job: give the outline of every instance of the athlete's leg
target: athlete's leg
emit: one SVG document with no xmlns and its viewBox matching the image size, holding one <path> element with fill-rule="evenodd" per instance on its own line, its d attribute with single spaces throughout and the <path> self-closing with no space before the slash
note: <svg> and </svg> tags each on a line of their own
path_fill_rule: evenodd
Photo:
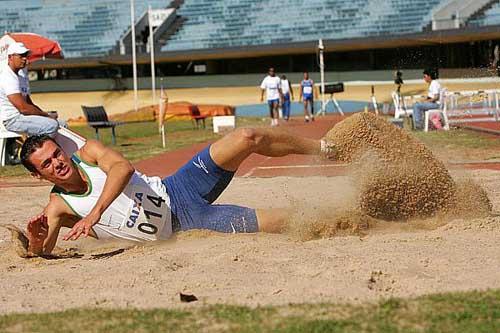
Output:
<svg viewBox="0 0 500 333">
<path fill-rule="evenodd" d="M 274 157 L 284 156 L 290 154 L 299 154 L 312 155 L 319 154 L 321 146 L 320 141 L 296 136 L 292 135 L 284 130 L 278 129 L 258 128 L 254 129 L 248 128 L 236 129 L 210 146 L 210 156 L 217 165 L 223 169 L 229 171 L 236 171 L 241 163 L 251 154 L 255 153 L 267 156 Z"/>
<path fill-rule="evenodd" d="M 304 116 L 306 121 L 309 121 L 309 117 L 308 104 L 308 99 L 306 98 L 303 99 L 304 111 Z"/>
<path fill-rule="evenodd" d="M 273 118 L 277 120 L 279 119 L 279 102 L 277 101 L 276 100 L 273 104 Z"/>
<path fill-rule="evenodd" d="M 257 232 L 280 233 L 284 231 L 284 228 L 291 215 L 289 210 L 285 209 L 255 209 L 234 205 L 213 205 L 196 203 L 198 204 L 191 204 L 191 207 L 185 211 L 179 211 L 181 214 L 176 223 L 176 231 L 184 231 L 194 229 L 203 229 L 226 233 L 253 233 Z"/>
<path fill-rule="evenodd" d="M 274 103 L 270 101 L 268 101 L 269 113 L 271 119 L 273 119 L 273 112 L 274 108 L 273 110 L 274 106 L 273 105 Z"/>
<path fill-rule="evenodd" d="M 273 101 L 273 124 L 274 126 L 278 126 L 279 124 L 279 110 L 278 112 L 279 106 L 279 102 L 277 99 L 274 103 Z"/>
<path fill-rule="evenodd" d="M 280 233 L 284 231 L 284 227 L 290 216 L 290 211 L 286 209 L 257 209 L 256 213 L 258 224 L 258 231 L 270 233 Z"/>
<path fill-rule="evenodd" d="M 310 102 L 311 112 L 311 120 L 314 121 L 314 97 L 311 97 L 310 101 L 308 102 Z"/>
</svg>

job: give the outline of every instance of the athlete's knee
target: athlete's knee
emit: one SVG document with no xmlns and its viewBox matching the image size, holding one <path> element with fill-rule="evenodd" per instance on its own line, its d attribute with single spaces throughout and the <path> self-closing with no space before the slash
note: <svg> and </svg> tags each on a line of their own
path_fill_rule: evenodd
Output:
<svg viewBox="0 0 500 333">
<path fill-rule="evenodd" d="M 262 141 L 264 136 L 258 129 L 248 128 L 241 128 L 234 131 L 234 132 L 237 142 L 246 148 L 250 150 L 254 150 Z"/>
</svg>

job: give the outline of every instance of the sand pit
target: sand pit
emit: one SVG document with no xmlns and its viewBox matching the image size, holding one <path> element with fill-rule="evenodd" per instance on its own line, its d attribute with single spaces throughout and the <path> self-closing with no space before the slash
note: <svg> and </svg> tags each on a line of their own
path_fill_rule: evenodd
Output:
<svg viewBox="0 0 500 333">
<path fill-rule="evenodd" d="M 85 306 L 102 308 L 125 307 L 154 308 L 195 306 L 218 303 L 242 304 L 250 306 L 310 302 L 369 301 L 392 296 L 412 296 L 437 292 L 492 288 L 500 288 L 498 241 L 500 234 L 500 217 L 489 217 L 477 219 L 456 219 L 431 231 L 408 223 L 390 223 L 391 228 L 371 228 L 363 235 L 327 238 L 302 242 L 291 234 L 224 235 L 202 232 L 181 233 L 172 241 L 145 246 L 132 247 L 124 243 L 102 243 L 89 239 L 73 243 L 60 242 L 63 247 L 75 247 L 83 256 L 69 259 L 49 260 L 39 258 L 23 259 L 16 255 L 10 245 L 10 233 L 0 227 L 0 313 L 23 312 L 41 312 Z M 353 197 L 352 180 L 347 177 L 316 177 L 300 178 L 279 177 L 267 179 L 236 178 L 219 201 L 264 208 L 301 206 L 308 215 L 301 222 L 305 224 L 309 216 L 327 210 L 341 211 Z M 40 210 L 49 194 L 50 187 L 0 189 L 3 200 L 0 204 L 1 222 L 24 227 L 27 218 Z M 492 200 L 494 210 L 500 210 L 500 176 L 498 172 L 482 170 L 466 174 L 483 186 Z M 180 291 L 192 292 L 200 301 L 187 304 L 179 302 Z"/>
<path fill-rule="evenodd" d="M 424 219 L 418 215 L 411 219 L 404 215 L 405 222 L 385 222 L 369 216 L 362 209 L 359 200 L 375 205 L 380 204 L 359 195 L 376 194 L 379 187 L 372 187 L 369 193 L 363 191 L 363 181 L 355 167 L 351 176 L 294 178 L 290 177 L 260 178 L 236 178 L 218 201 L 258 208 L 286 208 L 295 212 L 284 235 L 250 234 L 226 235 L 203 231 L 180 233 L 173 239 L 165 242 L 140 245 L 118 242 L 106 243 L 86 238 L 77 242 L 58 242 L 68 255 L 49 258 L 20 258 L 10 241 L 10 231 L 0 227 L 0 313 L 21 312 L 42 312 L 81 307 L 115 308 L 119 307 L 156 308 L 170 308 L 222 303 L 256 306 L 275 304 L 323 302 L 361 302 L 396 296 L 406 297 L 439 292 L 493 288 L 500 288 L 499 256 L 500 216 L 490 214 L 489 210 L 500 211 L 500 173 L 493 171 L 463 171 L 451 174 L 423 147 L 405 154 L 417 154 L 424 162 L 421 167 L 434 166 L 438 176 L 455 190 L 447 198 L 445 207 L 460 207 L 459 216 L 433 214 L 441 210 L 431 207 L 432 217 Z M 0 188 L 0 223 L 24 228 L 26 219 L 42 210 L 49 195 L 50 187 Z M 375 158 L 374 169 L 380 171 L 379 162 L 389 161 L 396 156 L 374 137 L 369 142 L 375 153 L 360 158 Z M 179 292 L 194 294 L 200 300 L 188 305 L 180 302 Z M 388 178 L 376 173 L 369 178 L 388 188 L 393 184 L 379 182 Z M 404 167 L 400 176 L 405 176 L 416 164 Z M 413 193 L 431 199 L 433 193 Z M 405 189 L 405 184 L 398 183 L 396 191 Z M 388 208 L 374 210 L 395 214 Z M 428 178 L 415 178 L 415 184 Z M 409 212 L 418 207 L 411 203 Z M 349 156 L 359 156 L 352 150 Z M 405 164 L 399 159 L 398 167 Z"/>
</svg>

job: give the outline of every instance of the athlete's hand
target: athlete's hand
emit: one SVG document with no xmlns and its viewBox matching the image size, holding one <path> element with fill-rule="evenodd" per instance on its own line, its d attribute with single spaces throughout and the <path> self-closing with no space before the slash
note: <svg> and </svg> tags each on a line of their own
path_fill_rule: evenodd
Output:
<svg viewBox="0 0 500 333">
<path fill-rule="evenodd" d="M 43 247 L 43 244 L 48 235 L 48 221 L 45 212 L 40 214 L 33 217 L 28 220 L 27 231 L 30 247 Z"/>
<path fill-rule="evenodd" d="M 65 241 L 72 240 L 77 240 L 81 236 L 88 237 L 93 225 L 100 221 L 100 216 L 91 214 L 90 214 L 79 221 L 75 223 L 73 227 L 63 238 Z"/>
</svg>

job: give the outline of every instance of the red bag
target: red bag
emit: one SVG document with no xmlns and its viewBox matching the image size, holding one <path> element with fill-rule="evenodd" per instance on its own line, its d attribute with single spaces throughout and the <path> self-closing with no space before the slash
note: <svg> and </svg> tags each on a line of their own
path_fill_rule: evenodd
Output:
<svg viewBox="0 0 500 333">
<path fill-rule="evenodd" d="M 443 128 L 441 121 L 441 117 L 440 114 L 432 114 L 430 117 L 430 121 L 433 126 L 436 130 L 439 130 Z"/>
</svg>

